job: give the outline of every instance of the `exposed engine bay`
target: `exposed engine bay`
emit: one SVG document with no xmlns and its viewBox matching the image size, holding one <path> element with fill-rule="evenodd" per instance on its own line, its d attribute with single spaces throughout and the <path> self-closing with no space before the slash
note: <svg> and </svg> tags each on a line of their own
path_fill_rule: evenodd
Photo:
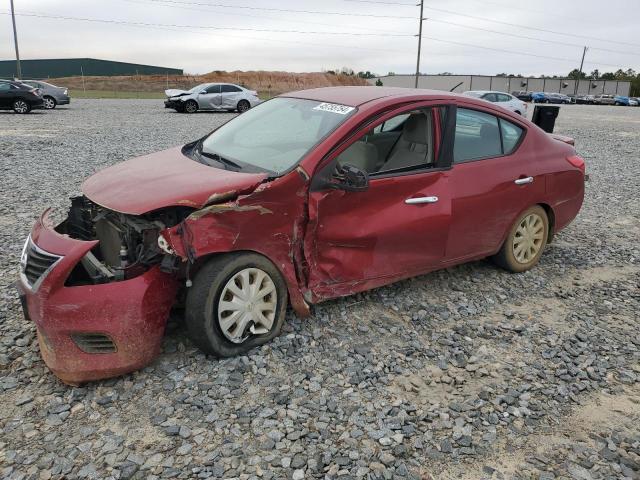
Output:
<svg viewBox="0 0 640 480">
<path fill-rule="evenodd" d="M 160 232 L 181 222 L 193 210 L 185 207 L 172 207 L 142 215 L 131 215 L 113 211 L 100 206 L 83 196 L 72 197 L 67 219 L 56 227 L 57 232 L 79 240 L 88 241 L 99 240 L 98 244 L 82 258 L 81 262 L 74 268 L 66 282 L 67 286 L 76 285 L 98 284 L 129 279 L 140 275 L 154 265 L 160 264 L 163 270 L 175 272 L 178 268 L 178 258 L 168 252 L 168 248 Z"/>
</svg>

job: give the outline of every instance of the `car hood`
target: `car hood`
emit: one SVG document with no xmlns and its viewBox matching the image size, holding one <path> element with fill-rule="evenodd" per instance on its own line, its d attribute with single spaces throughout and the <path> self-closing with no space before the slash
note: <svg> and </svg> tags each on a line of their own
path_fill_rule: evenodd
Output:
<svg viewBox="0 0 640 480">
<path fill-rule="evenodd" d="M 100 171 L 87 179 L 82 185 L 82 190 L 85 196 L 95 203 L 111 210 L 129 214 L 139 215 L 169 206 L 183 206 L 195 208 L 201 208 L 208 204 L 219 202 L 253 190 L 269 175 L 265 173 L 242 173 L 211 167 L 195 161 L 183 154 L 180 146 L 171 149 L 135 158 L 115 165 Z"/>
<path fill-rule="evenodd" d="M 171 97 L 189 95 L 191 94 L 191 92 L 183 90 L 177 89 L 167 89 L 166 91 L 165 89 L 165 94 L 167 97 Z"/>
</svg>

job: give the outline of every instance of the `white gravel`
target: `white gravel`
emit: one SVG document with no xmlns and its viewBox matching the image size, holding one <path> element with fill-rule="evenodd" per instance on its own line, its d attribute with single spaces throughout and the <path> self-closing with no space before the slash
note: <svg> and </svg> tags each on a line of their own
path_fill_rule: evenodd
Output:
<svg viewBox="0 0 640 480">
<path fill-rule="evenodd" d="M 454 478 L 581 479 L 640 478 L 640 340 L 638 336 L 640 296 L 640 108 L 563 106 L 556 131 L 574 137 L 590 175 L 584 207 L 576 221 L 556 238 L 534 271 L 513 276 L 482 260 L 318 306 L 312 318 L 302 321 L 290 314 L 282 337 L 244 357 L 222 360 L 202 356 L 186 339 L 179 314 L 171 321 L 162 354 L 154 364 L 135 374 L 78 388 L 65 387 L 48 372 L 40 359 L 33 326 L 24 320 L 13 288 L 20 249 L 34 219 L 48 204 L 67 209 L 67 198 L 77 193 L 82 180 L 97 170 L 128 158 L 194 140 L 234 114 L 206 113 L 183 115 L 164 109 L 160 100 L 73 100 L 69 107 L 22 116 L 0 111 L 0 227 L 0 478 L 20 479 L 77 478 L 326 478 L 419 479 Z"/>
</svg>

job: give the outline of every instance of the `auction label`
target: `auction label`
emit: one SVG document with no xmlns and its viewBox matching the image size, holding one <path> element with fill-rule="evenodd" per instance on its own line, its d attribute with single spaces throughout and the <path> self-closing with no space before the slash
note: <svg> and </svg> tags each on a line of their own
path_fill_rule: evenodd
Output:
<svg viewBox="0 0 640 480">
<path fill-rule="evenodd" d="M 318 110 L 330 112 L 342 115 L 345 115 L 349 113 L 354 110 L 354 107 L 344 105 L 329 103 L 322 103 L 312 109 L 314 110 Z"/>
</svg>

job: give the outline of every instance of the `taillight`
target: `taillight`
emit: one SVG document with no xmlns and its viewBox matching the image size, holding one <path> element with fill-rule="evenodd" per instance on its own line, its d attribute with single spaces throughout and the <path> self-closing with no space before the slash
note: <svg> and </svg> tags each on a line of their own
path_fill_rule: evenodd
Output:
<svg viewBox="0 0 640 480">
<path fill-rule="evenodd" d="M 565 158 L 572 165 L 577 168 L 581 170 L 584 175 L 586 172 L 586 166 L 585 162 L 583 158 L 577 155 L 573 155 Z"/>
</svg>

